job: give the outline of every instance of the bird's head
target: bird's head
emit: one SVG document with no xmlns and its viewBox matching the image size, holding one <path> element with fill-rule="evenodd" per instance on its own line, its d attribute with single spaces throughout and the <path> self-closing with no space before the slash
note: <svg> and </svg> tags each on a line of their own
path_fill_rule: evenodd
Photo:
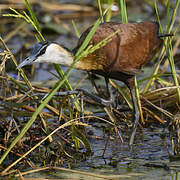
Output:
<svg viewBox="0 0 180 180">
<path fill-rule="evenodd" d="M 60 64 L 64 65 L 69 66 L 73 63 L 73 57 L 71 53 L 65 48 L 56 43 L 52 42 L 42 42 L 44 43 L 39 43 L 37 44 L 32 52 L 32 54 L 28 57 L 21 63 L 17 66 L 17 70 L 18 69 L 24 66 L 32 64 L 36 62 L 43 63 L 51 63 Z"/>
</svg>

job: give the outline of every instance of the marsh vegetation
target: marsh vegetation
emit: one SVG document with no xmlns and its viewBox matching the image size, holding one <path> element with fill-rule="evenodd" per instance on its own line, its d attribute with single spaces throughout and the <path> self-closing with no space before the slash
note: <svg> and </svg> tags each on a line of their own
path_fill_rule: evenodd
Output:
<svg viewBox="0 0 180 180">
<path fill-rule="evenodd" d="M 99 1 L 31 1 L 13 1 L 5 0 L 0 3 L 1 19 L 0 32 L 1 36 L 0 57 L 0 150 L 1 176 L 7 176 L 34 177 L 37 172 L 48 170 L 48 173 L 38 174 L 38 177 L 57 178 L 68 177 L 65 172 L 69 172 L 69 178 L 85 178 L 90 177 L 106 179 L 137 178 L 157 178 L 162 175 L 166 179 L 178 177 L 179 167 L 175 162 L 179 161 L 180 140 L 179 105 L 180 100 L 179 79 L 179 64 L 180 52 L 179 48 L 180 38 L 179 30 L 180 22 L 179 0 L 169 1 L 171 0 L 161 1 L 122 0 L 116 1 L 109 0 Z M 130 148 L 128 144 L 133 125 L 132 118 L 132 104 L 129 91 L 123 84 L 113 80 L 109 82 L 116 90 L 118 94 L 118 108 L 105 108 L 86 96 L 78 97 L 74 95 L 60 96 L 53 96 L 57 93 L 78 88 L 83 88 L 100 96 L 106 98 L 105 84 L 102 77 L 95 75 L 91 76 L 97 84 L 97 88 L 93 88 L 91 81 L 86 72 L 74 70 L 73 66 L 68 68 L 54 64 L 37 64 L 17 70 L 17 66 L 24 58 L 30 54 L 37 41 L 55 41 L 72 50 L 76 45 L 81 33 L 91 25 L 93 25 L 93 29 L 75 55 L 75 62 L 101 47 L 107 40 L 95 47 L 87 45 L 100 22 L 107 21 L 123 22 L 148 21 L 158 21 L 161 34 L 171 34 L 175 36 L 165 38 L 163 46 L 143 68 L 144 73 L 137 76 L 136 92 L 140 115 L 140 120 L 137 130 L 134 145 Z M 81 105 L 85 111 L 82 116 Z"/>
</svg>

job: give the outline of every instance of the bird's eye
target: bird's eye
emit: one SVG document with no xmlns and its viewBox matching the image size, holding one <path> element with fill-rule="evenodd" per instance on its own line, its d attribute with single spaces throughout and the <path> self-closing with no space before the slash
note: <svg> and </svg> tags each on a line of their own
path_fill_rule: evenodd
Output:
<svg viewBox="0 0 180 180">
<path fill-rule="evenodd" d="M 46 48 L 45 46 L 44 48 L 42 48 L 39 52 L 37 56 L 41 56 L 41 55 L 45 54 Z"/>
</svg>

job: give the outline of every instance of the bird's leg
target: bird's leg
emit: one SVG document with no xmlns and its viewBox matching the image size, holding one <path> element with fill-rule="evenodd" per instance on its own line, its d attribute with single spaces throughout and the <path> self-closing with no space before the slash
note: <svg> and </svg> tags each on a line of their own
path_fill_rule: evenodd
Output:
<svg viewBox="0 0 180 180">
<path fill-rule="evenodd" d="M 134 139 L 136 132 L 137 127 L 139 120 L 139 109 L 137 103 L 136 97 L 136 93 L 134 83 L 134 77 L 133 77 L 127 81 L 127 85 L 130 90 L 132 100 L 133 108 L 133 124 L 134 122 L 133 126 L 132 133 L 130 138 L 129 145 L 132 145 L 134 141 Z"/>
<path fill-rule="evenodd" d="M 116 102 L 117 97 L 117 93 L 115 89 L 112 85 L 109 88 L 109 78 L 105 77 L 106 86 L 107 92 L 109 99 L 110 104 L 111 102 L 111 106 L 116 107 L 117 107 L 117 100 Z M 122 134 L 120 128 L 119 130 L 116 124 L 117 124 L 117 119 L 113 112 L 111 108 L 107 107 L 104 108 L 104 109 L 112 122 L 114 122 L 114 127 L 117 137 L 118 135 L 122 143 L 124 142 L 122 137 L 121 134 Z"/>
<path fill-rule="evenodd" d="M 133 122 L 134 120 L 133 124 L 134 122 L 132 132 L 129 143 L 131 146 L 133 144 L 135 135 L 136 133 L 137 127 L 139 120 L 139 110 L 137 105 L 137 101 L 135 97 L 135 88 L 134 88 L 130 90 L 133 104 L 133 110 L 134 108 L 133 113 Z"/>
<path fill-rule="evenodd" d="M 92 85 L 95 91 L 95 93 L 100 94 L 99 90 L 95 82 L 93 76 L 92 78 L 92 73 L 91 72 L 87 72 Z"/>
<path fill-rule="evenodd" d="M 112 84 L 109 88 L 109 78 L 105 77 L 106 88 L 109 99 L 109 101 L 110 101 L 112 106 L 116 108 L 117 106 L 117 90 L 116 92 L 115 88 L 112 87 Z"/>
<path fill-rule="evenodd" d="M 111 94 L 111 89 L 109 87 L 109 78 L 107 77 L 105 77 L 106 88 L 108 96 L 109 97 L 111 97 L 112 92 Z"/>
<path fill-rule="evenodd" d="M 116 91 L 114 91 L 114 89 L 111 85 L 109 88 L 109 78 L 107 77 L 105 77 L 106 88 L 107 92 L 108 98 L 107 100 L 99 97 L 100 96 L 96 96 L 101 99 L 99 103 L 99 101 L 97 102 L 104 106 L 114 105 L 112 106 L 115 107 L 116 107 L 117 103 L 116 102 Z M 91 81 L 92 85 L 94 88 L 96 93 L 99 94 L 100 94 L 100 93 L 99 89 L 98 89 L 96 84 L 93 78 L 92 79 L 92 75 L 91 72 L 88 72 L 89 77 Z M 96 100 L 92 98 L 94 97 L 91 97 L 94 96 L 95 95 L 91 94 L 92 95 L 92 96 L 89 96 L 90 95 L 86 95 L 88 96 L 92 99 L 94 100 Z M 87 94 L 87 92 L 85 93 Z M 105 105 L 106 104 L 108 105 Z"/>
</svg>

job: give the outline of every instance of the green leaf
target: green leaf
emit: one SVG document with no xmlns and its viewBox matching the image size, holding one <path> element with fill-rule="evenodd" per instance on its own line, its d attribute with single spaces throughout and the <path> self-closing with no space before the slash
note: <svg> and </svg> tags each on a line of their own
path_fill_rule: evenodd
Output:
<svg viewBox="0 0 180 180">
<path fill-rule="evenodd" d="M 38 20 L 35 15 L 28 1 L 29 0 L 25 0 L 25 4 L 26 2 L 27 7 L 32 19 L 33 19 L 33 23 L 34 22 L 36 26 L 38 31 L 41 32 L 40 26 Z"/>
</svg>

